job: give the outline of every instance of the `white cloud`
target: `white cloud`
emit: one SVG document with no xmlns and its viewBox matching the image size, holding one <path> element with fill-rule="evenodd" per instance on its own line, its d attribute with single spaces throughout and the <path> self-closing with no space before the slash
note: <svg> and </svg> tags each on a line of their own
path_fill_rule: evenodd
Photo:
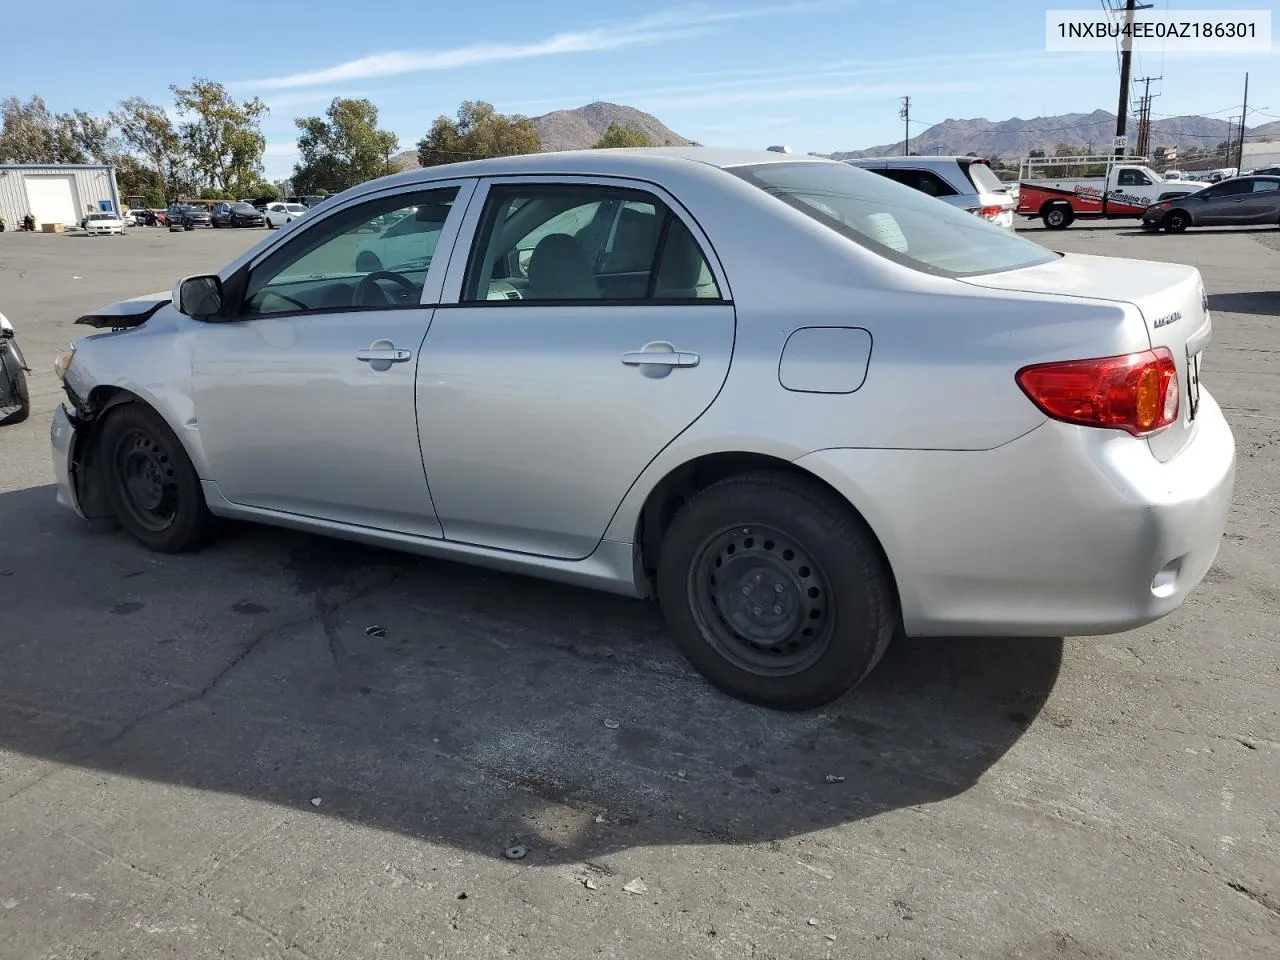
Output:
<svg viewBox="0 0 1280 960">
<path fill-rule="evenodd" d="M 815 0 L 784 5 L 719 11 L 711 11 L 698 7 L 661 13 L 630 22 L 606 24 L 592 29 L 564 32 L 536 41 L 479 44 L 447 50 L 409 50 L 378 53 L 317 70 L 237 82 L 233 87 L 259 90 L 288 89 L 346 82 L 418 72 L 446 70 L 482 64 L 594 51 L 605 51 L 668 40 L 685 39 L 700 35 L 719 23 L 835 5 L 848 6 L 848 0 Z"/>
</svg>

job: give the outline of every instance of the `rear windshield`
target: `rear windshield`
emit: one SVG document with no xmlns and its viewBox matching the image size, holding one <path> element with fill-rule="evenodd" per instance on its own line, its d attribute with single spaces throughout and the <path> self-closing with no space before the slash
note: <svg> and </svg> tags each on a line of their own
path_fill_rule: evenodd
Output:
<svg viewBox="0 0 1280 960">
<path fill-rule="evenodd" d="M 785 162 L 729 168 L 733 173 L 863 247 L 894 262 L 925 273 L 950 277 L 965 277 L 1016 269 L 1052 261 L 1059 255 L 969 213 L 917 191 L 848 164 L 821 162 Z"/>
<path fill-rule="evenodd" d="M 981 192 L 1004 192 L 1006 187 L 995 174 L 987 163 L 979 162 L 972 162 L 967 165 L 967 174 L 976 189 Z"/>
<path fill-rule="evenodd" d="M 301 213 L 306 212 L 307 208 L 304 206 L 297 204 L 286 204 L 285 207 L 286 211 L 293 213 Z"/>
</svg>

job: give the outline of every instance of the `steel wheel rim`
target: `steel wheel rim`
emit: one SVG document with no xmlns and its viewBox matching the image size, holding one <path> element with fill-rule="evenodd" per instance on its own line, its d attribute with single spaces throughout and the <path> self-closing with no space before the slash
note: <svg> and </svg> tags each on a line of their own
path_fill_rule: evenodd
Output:
<svg viewBox="0 0 1280 960">
<path fill-rule="evenodd" d="M 146 529 L 155 532 L 163 531 L 172 523 L 176 515 L 178 495 L 176 478 L 171 457 L 165 447 L 146 431 L 136 429 L 129 432 L 118 444 L 115 458 L 116 478 L 125 508 L 136 523 Z"/>
<path fill-rule="evenodd" d="M 693 559 L 689 579 L 689 602 L 705 641 L 734 666 L 758 676 L 777 677 L 795 675 L 811 667 L 828 649 L 835 627 L 836 599 L 824 569 L 796 539 L 765 525 L 735 525 L 708 537 Z"/>
</svg>

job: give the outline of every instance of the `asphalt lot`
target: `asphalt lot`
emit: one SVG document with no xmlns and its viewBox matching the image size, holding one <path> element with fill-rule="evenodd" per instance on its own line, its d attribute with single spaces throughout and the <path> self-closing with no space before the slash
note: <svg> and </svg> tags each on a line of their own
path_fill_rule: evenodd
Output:
<svg viewBox="0 0 1280 960">
<path fill-rule="evenodd" d="M 897 645 L 857 693 L 821 712 L 784 716 L 739 704 L 707 688 L 670 646 L 657 610 L 639 602 L 281 531 L 243 526 L 196 556 L 152 556 L 118 533 L 94 533 L 54 503 L 47 423 L 60 395 L 50 362 L 75 335 L 76 314 L 220 265 L 266 232 L 135 230 L 122 239 L 0 233 L 0 309 L 12 319 L 34 372 L 32 419 L 0 432 L 0 958 L 672 957 L 1111 960 L 1280 957 L 1280 367 L 1280 229 L 1148 234 L 1127 223 L 1026 234 L 1056 249 L 1190 262 L 1203 269 L 1216 324 L 1203 375 L 1237 432 L 1237 496 L 1216 568 L 1180 612 L 1146 629 L 1105 639 L 913 641 Z M 513 843 L 528 848 L 521 861 L 503 858 Z"/>
</svg>

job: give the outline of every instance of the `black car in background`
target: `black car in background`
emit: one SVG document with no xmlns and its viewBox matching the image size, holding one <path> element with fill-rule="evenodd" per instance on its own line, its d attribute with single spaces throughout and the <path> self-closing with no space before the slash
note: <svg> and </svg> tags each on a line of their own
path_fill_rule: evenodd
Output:
<svg viewBox="0 0 1280 960">
<path fill-rule="evenodd" d="M 217 227 L 262 227 L 265 223 L 265 216 L 251 204 L 247 202 L 223 202 L 214 207 L 212 214 L 212 226 Z"/>
<path fill-rule="evenodd" d="M 182 230 L 192 230 L 197 226 L 212 226 L 212 216 L 208 210 L 188 204 L 173 204 L 166 211 L 166 222 L 171 232 Z"/>
</svg>

